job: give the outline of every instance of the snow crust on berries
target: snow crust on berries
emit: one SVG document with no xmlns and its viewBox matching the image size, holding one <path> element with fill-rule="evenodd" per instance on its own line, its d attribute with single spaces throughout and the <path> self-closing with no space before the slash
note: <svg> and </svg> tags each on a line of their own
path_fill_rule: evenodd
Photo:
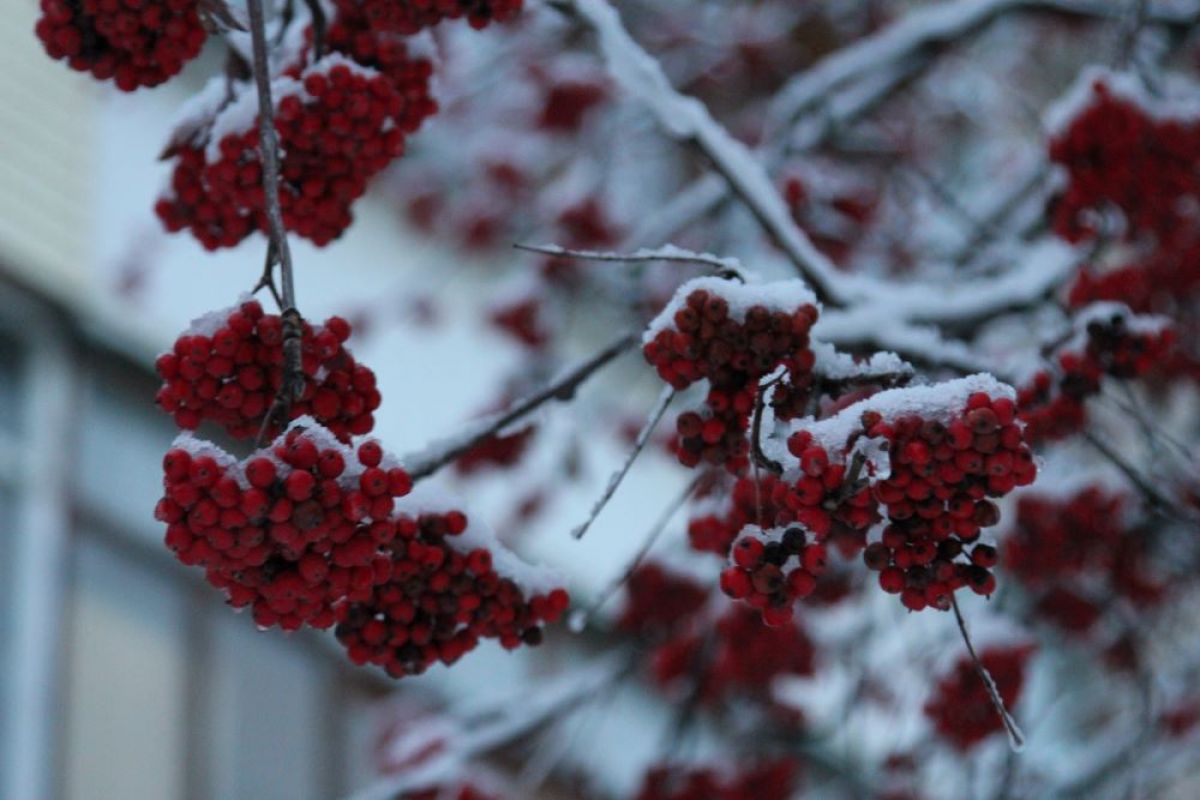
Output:
<svg viewBox="0 0 1200 800">
<path fill-rule="evenodd" d="M 463 555 L 480 548 L 490 551 L 494 571 L 517 584 L 528 598 L 564 587 L 564 581 L 558 573 L 544 566 L 524 561 L 502 543 L 491 528 L 477 515 L 472 513 L 462 500 L 426 482 L 422 482 L 413 488 L 410 494 L 396 501 L 395 513 L 417 517 L 423 514 L 444 514 L 451 511 L 459 511 L 467 517 L 467 527 L 461 534 L 445 537 L 445 544 Z"/>
<path fill-rule="evenodd" d="M 986 373 L 979 373 L 962 378 L 931 385 L 906 387 L 886 390 L 851 405 L 829 418 L 818 421 L 807 418 L 796 421 L 790 429 L 806 431 L 832 455 L 843 451 L 851 437 L 862 429 L 862 413 L 869 411 L 877 412 L 886 422 L 910 415 L 946 422 L 960 414 L 972 394 L 983 393 L 994 399 L 1005 398 L 1015 400 L 1016 392 L 1011 386 Z M 763 442 L 764 453 L 782 463 L 793 463 L 786 447 L 786 437 L 769 439 Z"/>
<path fill-rule="evenodd" d="M 170 133 L 167 141 L 177 144 L 191 144 L 198 132 L 206 128 L 220 112 L 229 96 L 229 81 L 225 75 L 218 75 L 210 78 L 199 92 L 192 94 L 177 108 L 168 128 Z"/>
<path fill-rule="evenodd" d="M 660 331 L 675 328 L 675 313 L 686 306 L 688 296 L 700 289 L 725 300 L 728 305 L 728 316 L 739 323 L 745 321 L 747 311 L 754 306 L 761 306 L 772 312 L 792 313 L 798 308 L 805 305 L 820 306 L 815 296 L 803 282 L 797 279 L 759 283 L 748 281 L 744 283 L 711 276 L 692 279 L 680 285 L 671 299 L 663 309 L 649 324 L 643 334 L 642 341 L 643 345 L 651 343 Z"/>
<path fill-rule="evenodd" d="M 1073 320 L 1075 331 L 1072 337 L 1057 349 L 1082 351 L 1087 347 L 1089 340 L 1088 327 L 1092 322 L 1106 325 L 1118 321 L 1127 333 L 1145 335 L 1157 335 L 1174 328 L 1174 320 L 1164 315 L 1134 313 L 1125 303 L 1110 301 L 1096 301 L 1085 306 L 1076 313 Z"/>
<path fill-rule="evenodd" d="M 1110 96 L 1134 104 L 1151 118 L 1160 121 L 1174 120 L 1189 121 L 1200 117 L 1200 86 L 1174 73 L 1164 73 L 1161 77 L 1161 96 L 1155 96 L 1148 91 L 1142 79 L 1133 73 L 1116 71 L 1104 66 L 1092 65 L 1082 70 L 1069 88 L 1047 108 L 1043 115 L 1044 124 L 1050 139 L 1063 135 L 1078 116 L 1096 101 L 1096 86 L 1102 86 Z"/>
<path fill-rule="evenodd" d="M 205 150 L 205 161 L 211 164 L 221 160 L 221 143 L 227 136 L 245 133 L 256 126 L 259 110 L 257 88 L 252 84 L 243 84 L 236 90 L 234 98 L 213 118 Z M 271 83 L 271 95 L 277 106 L 280 99 L 289 95 L 298 95 L 305 99 L 309 99 L 301 82 L 293 78 L 282 76 L 273 79 Z"/>
<path fill-rule="evenodd" d="M 245 490 L 251 486 L 242 469 L 231 469 L 239 464 L 239 459 L 229 453 L 220 447 L 196 436 L 190 431 L 183 431 L 176 436 L 171 445 L 171 449 L 179 449 L 185 452 L 193 459 L 204 457 L 211 457 L 221 469 L 232 472 L 238 483 L 240 489 Z M 270 455 L 264 452 L 260 455 Z M 275 460 L 272 454 L 270 457 Z"/>
</svg>

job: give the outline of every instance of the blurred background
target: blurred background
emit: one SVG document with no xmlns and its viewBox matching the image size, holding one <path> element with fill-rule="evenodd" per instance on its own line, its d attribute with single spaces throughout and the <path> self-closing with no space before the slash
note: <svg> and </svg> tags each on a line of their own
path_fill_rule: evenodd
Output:
<svg viewBox="0 0 1200 800">
<path fill-rule="evenodd" d="M 393 719 L 386 697 L 396 685 L 375 670 L 353 667 L 330 636 L 257 631 L 249 616 L 233 614 L 195 572 L 175 562 L 151 513 L 161 490 L 160 459 L 177 431 L 154 404 L 153 360 L 195 316 L 234 304 L 261 271 L 263 244 L 257 238 L 217 256 L 205 252 L 188 236 L 167 237 L 153 215 L 153 201 L 168 177 L 158 158 L 175 112 L 218 64 L 212 52 L 158 91 L 125 95 L 48 59 L 31 33 L 38 10 L 32 1 L 0 0 L 0 355 L 0 795 L 15 800 L 269 798 L 293 800 L 342 796 L 377 773 L 379 738 Z M 447 434 L 493 401 L 495 385 L 520 359 L 520 348 L 486 332 L 480 309 L 494 287 L 465 259 L 410 235 L 392 208 L 369 197 L 355 207 L 356 222 L 349 234 L 326 252 L 296 243 L 298 301 L 310 319 L 337 313 L 373 320 L 372 333 L 351 341 L 357 357 L 377 370 L 386 404 L 375 432 L 392 452 L 403 454 Z M 661 461 L 646 465 L 567 564 L 587 564 L 578 579 L 599 587 L 619 570 L 642 530 L 627 524 L 642 504 L 686 480 Z M 592 479 L 566 486 L 522 544 L 534 559 L 551 560 L 592 501 L 594 488 L 621 457 L 623 442 L 603 441 L 590 447 L 581 467 Z M 408 694 L 434 702 L 461 685 L 501 693 L 523 675 L 528 659 L 485 643 L 458 668 L 404 681 Z M 626 357 L 623 391 L 644 392 L 647 409 L 657 390 L 652 377 Z M 498 526 L 511 498 L 482 491 L 471 504 Z M 607 402 L 604 389 L 584 396 L 569 414 L 586 416 Z M 539 668 L 554 668 L 543 648 Z"/>
</svg>

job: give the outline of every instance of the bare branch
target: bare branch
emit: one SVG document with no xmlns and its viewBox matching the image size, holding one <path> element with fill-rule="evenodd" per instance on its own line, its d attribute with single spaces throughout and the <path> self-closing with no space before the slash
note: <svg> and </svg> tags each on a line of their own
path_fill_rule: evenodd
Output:
<svg viewBox="0 0 1200 800">
<path fill-rule="evenodd" d="M 611 477 L 604 492 L 595 503 L 587 519 L 572 531 L 572 536 L 577 540 L 582 538 L 612 497 L 639 454 L 643 449 L 676 393 L 675 388 L 665 387 L 655 407 L 640 432 L 634 444 L 622 465 Z"/>
<path fill-rule="evenodd" d="M 990 674 L 983 665 L 976 652 L 972 642 L 965 622 L 953 593 L 951 593 L 951 604 L 958 627 L 971 659 L 995 709 L 999 715 L 1008 737 L 1011 749 L 1015 752 L 1020 752 L 1024 747 L 1025 741 L 1023 733 L 1007 709 L 996 685 Z"/>
<path fill-rule="evenodd" d="M 552 256 L 604 262 L 641 263 L 658 261 L 697 264 L 710 267 L 724 274 L 728 274 L 744 282 L 743 270 L 737 259 L 720 257 L 709 254 L 703 254 L 670 245 L 654 249 L 640 249 L 632 253 L 619 253 L 613 252 L 566 249 L 555 245 L 534 245 L 515 243 L 513 248 Z"/>
<path fill-rule="evenodd" d="M 302 319 L 296 307 L 292 260 L 279 198 L 279 148 L 275 124 L 262 0 L 247 0 L 253 52 L 253 69 L 258 97 L 260 149 L 265 209 L 268 225 L 269 246 L 278 260 L 281 282 L 283 336 L 282 345 L 284 357 L 282 381 L 277 395 L 265 418 L 259 437 L 260 446 L 272 419 L 285 418 L 291 403 L 303 392 L 304 382 L 301 359 Z M 268 265 L 273 260 L 268 254 Z"/>
<path fill-rule="evenodd" d="M 504 412 L 480 422 L 472 431 L 448 444 L 441 446 L 434 454 L 405 458 L 412 479 L 417 480 L 428 476 L 519 420 L 550 400 L 563 401 L 572 399 L 579 386 L 602 367 L 632 347 L 638 339 L 635 334 L 626 334 L 589 359 L 570 370 L 561 377 L 537 392 L 518 402 Z"/>
</svg>

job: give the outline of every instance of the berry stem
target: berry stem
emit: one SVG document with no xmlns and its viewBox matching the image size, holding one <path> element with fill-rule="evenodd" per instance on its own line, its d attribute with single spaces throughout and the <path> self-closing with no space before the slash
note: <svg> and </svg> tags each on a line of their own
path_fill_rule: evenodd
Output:
<svg viewBox="0 0 1200 800">
<path fill-rule="evenodd" d="M 1010 747 L 1013 752 L 1021 752 L 1025 745 L 1024 735 L 1015 720 L 1008 711 L 993 679 L 977 655 L 965 622 L 953 593 L 950 593 L 950 600 L 957 625 L 970 657 L 995 709 L 1000 717 L 1008 737 Z"/>
<path fill-rule="evenodd" d="M 781 380 L 781 376 L 763 385 L 758 385 L 755 396 L 755 409 L 752 424 L 751 441 L 753 461 L 756 466 L 761 466 L 778 476 L 784 472 L 782 465 L 767 456 L 763 451 L 761 445 L 761 427 L 764 407 L 763 396 L 765 392 Z"/>
<path fill-rule="evenodd" d="M 247 0 L 253 56 L 253 71 L 258 95 L 260 148 L 265 209 L 268 223 L 269 243 L 266 272 L 270 272 L 273 260 L 278 260 L 280 271 L 281 316 L 283 323 L 283 379 L 278 393 L 264 420 L 258 439 L 261 446 L 272 420 L 284 416 L 291 403 L 304 390 L 301 358 L 302 319 L 296 307 L 292 260 L 279 198 L 279 151 L 275 123 L 262 0 Z"/>
<path fill-rule="evenodd" d="M 304 0 L 311 17 L 313 36 L 313 45 L 314 61 L 319 60 L 325 53 L 325 46 L 327 26 L 326 16 L 319 0 Z"/>
<path fill-rule="evenodd" d="M 587 519 L 571 533 L 576 540 L 581 539 L 612 497 L 639 454 L 643 450 L 653 431 L 676 395 L 676 390 L 670 387 L 665 387 L 657 403 L 640 432 L 634 444 L 621 467 L 611 476 L 604 492 L 594 505 Z"/>
</svg>

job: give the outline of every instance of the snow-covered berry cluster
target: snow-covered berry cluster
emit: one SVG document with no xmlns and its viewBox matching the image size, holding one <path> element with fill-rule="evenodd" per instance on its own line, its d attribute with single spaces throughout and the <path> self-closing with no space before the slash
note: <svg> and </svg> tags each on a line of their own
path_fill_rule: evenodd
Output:
<svg viewBox="0 0 1200 800">
<path fill-rule="evenodd" d="M 744 601 L 761 612 L 764 624 L 774 626 L 783 625 L 792 618 L 794 601 L 808 596 L 815 590 L 818 576 L 825 572 L 826 548 L 820 541 L 809 542 L 805 528 L 796 526 L 763 530 L 755 526 L 747 526 L 736 539 L 730 555 L 731 565 L 721 573 L 720 586 L 725 595 Z"/>
<path fill-rule="evenodd" d="M 339 13 L 351 17 L 366 20 L 374 30 L 391 33 L 412 34 L 437 24 L 443 20 L 465 18 L 473 28 L 481 29 L 493 22 L 506 22 L 514 18 L 522 8 L 522 0 L 335 0 Z"/>
<path fill-rule="evenodd" d="M 402 153 L 406 135 L 417 128 L 430 110 L 428 103 L 403 94 L 388 76 L 334 53 L 303 72 L 300 80 L 285 77 L 274 80 L 275 120 L 282 150 L 280 200 L 286 229 L 323 246 L 340 236 L 352 221 L 351 206 L 365 192 L 368 181 Z M 256 230 L 267 230 L 258 148 L 257 95 L 246 86 L 236 100 L 216 114 L 206 133 L 207 145 L 198 141 L 179 149 L 169 192 L 157 202 L 156 212 L 169 231 L 189 230 L 208 250 L 236 245 Z M 413 80 L 421 83 L 428 77 L 416 71 Z"/>
<path fill-rule="evenodd" d="M 34 29 L 50 58 L 66 61 L 72 69 L 91 73 L 97 80 L 111 80 L 122 91 L 130 92 L 142 87 L 156 87 L 181 71 L 185 63 L 199 55 L 207 37 L 198 10 L 199 0 L 167 0 L 151 3 L 125 2 L 105 2 L 101 0 L 40 0 L 41 15 Z"/>
<path fill-rule="evenodd" d="M 399 530 L 391 518 L 395 500 L 411 491 L 411 480 L 403 469 L 383 463 L 383 451 L 375 441 L 365 441 L 353 452 L 323 429 L 301 422 L 275 441 L 271 449 L 239 461 L 218 448 L 183 433 L 163 459 L 165 492 L 156 509 L 156 517 L 167 525 L 166 544 L 184 564 L 204 567 L 207 581 L 224 592 L 233 607 L 251 607 L 257 624 L 294 630 L 305 624 L 320 628 L 332 626 L 339 606 L 349 600 L 369 598 L 373 586 L 391 578 L 390 548 Z"/>
<path fill-rule="evenodd" d="M 982 595 L 990 595 L 996 586 L 991 570 L 997 559 L 995 547 L 976 543 L 982 529 L 998 524 L 1001 515 L 998 507 L 992 500 L 1033 482 L 1037 471 L 1020 424 L 1015 420 L 1015 403 L 1008 397 L 971 392 L 963 407 L 946 420 L 908 413 L 889 420 L 872 411 L 864 413 L 862 421 L 865 436 L 887 440 L 891 473 L 872 488 L 888 519 L 880 541 L 868 545 L 862 557 L 869 568 L 879 571 L 879 584 L 886 592 L 898 594 L 909 610 L 950 609 L 952 593 L 965 586 Z"/>
<path fill-rule="evenodd" d="M 969 657 L 963 656 L 948 674 L 939 679 L 924 708 L 926 717 L 933 723 L 938 734 L 960 751 L 967 751 L 993 734 L 1004 731 L 1004 724 L 988 693 L 987 688 Z M 986 647 L 980 654 L 980 661 L 991 677 L 1006 708 L 1011 709 L 1018 700 L 1024 683 L 1026 664 L 1034 649 L 1028 645 Z"/>
<path fill-rule="evenodd" d="M 792 758 L 781 758 L 744 767 L 738 770 L 724 770 L 712 767 L 688 767 L 664 764 L 653 767 L 646 775 L 642 787 L 634 800 L 787 800 L 796 791 L 800 776 L 800 765 Z"/>
<path fill-rule="evenodd" d="M 172 350 L 158 357 L 155 367 L 164 382 L 157 395 L 157 404 L 174 418 L 177 427 L 192 431 L 205 421 L 215 422 L 237 439 L 257 437 L 280 389 L 283 377 L 283 320 L 277 315 L 265 313 L 258 301 L 248 300 L 236 307 L 211 313 L 193 323 L 191 330 L 177 338 Z M 374 425 L 373 413 L 381 403 L 374 372 L 356 361 L 344 345 L 351 334 L 351 326 L 341 317 L 332 317 L 318 328 L 302 322 L 302 364 L 304 391 L 289 407 L 289 419 L 272 421 L 267 434 L 274 435 L 289 420 L 309 415 L 341 440 L 369 433 Z"/>
<path fill-rule="evenodd" d="M 505 649 L 542 643 L 542 624 L 554 622 L 565 612 L 569 601 L 566 591 L 558 587 L 529 595 L 517 581 L 500 573 L 482 536 L 468 534 L 469 518 L 459 510 L 442 512 L 400 513 L 394 520 L 398 538 L 391 545 L 390 580 L 375 586 L 369 598 L 350 603 L 340 610 L 336 634 L 354 663 L 380 665 L 391 677 L 420 674 L 437 661 L 450 665 L 476 646 L 481 638 L 496 638 Z"/>
<path fill-rule="evenodd" d="M 1112 303 L 1097 303 L 1080 312 L 1076 322 L 1078 333 L 1056 351 L 1055 370 L 1041 370 L 1019 391 L 1018 398 L 1021 419 L 1027 427 L 1029 438 L 1034 441 L 1056 440 L 1077 433 L 1087 422 L 1086 400 L 1100 393 L 1102 378 L 1106 376 L 1124 380 L 1141 377 L 1166 361 L 1174 345 L 1176 335 L 1163 318 L 1134 315 L 1123 305 Z"/>
<path fill-rule="evenodd" d="M 1129 524 L 1126 497 L 1092 484 L 1069 496 L 1025 495 L 1019 499 L 1013 532 L 1005 541 L 1002 553 L 1005 569 L 1035 594 L 1039 615 L 1067 630 L 1085 632 L 1091 628 L 1114 597 L 1121 597 L 1140 607 L 1157 602 L 1163 597 L 1164 582 L 1154 574 L 1149 549 L 1153 539 L 1145 528 Z"/>
<path fill-rule="evenodd" d="M 681 413 L 676 423 L 680 441 L 677 458 L 686 466 L 723 465 L 736 475 L 748 464 L 749 445 L 746 434 L 760 393 L 759 380 L 782 366 L 786 371 L 781 390 L 792 394 L 809 383 L 815 357 L 809 347 L 809 333 L 819 314 L 814 301 L 799 282 L 753 285 L 707 277 L 685 283 L 668 306 L 648 328 L 642 351 L 661 379 L 679 391 L 699 381 L 707 381 L 709 387 L 703 410 Z M 785 405 L 790 411 L 797 404 L 790 402 Z"/>
</svg>

